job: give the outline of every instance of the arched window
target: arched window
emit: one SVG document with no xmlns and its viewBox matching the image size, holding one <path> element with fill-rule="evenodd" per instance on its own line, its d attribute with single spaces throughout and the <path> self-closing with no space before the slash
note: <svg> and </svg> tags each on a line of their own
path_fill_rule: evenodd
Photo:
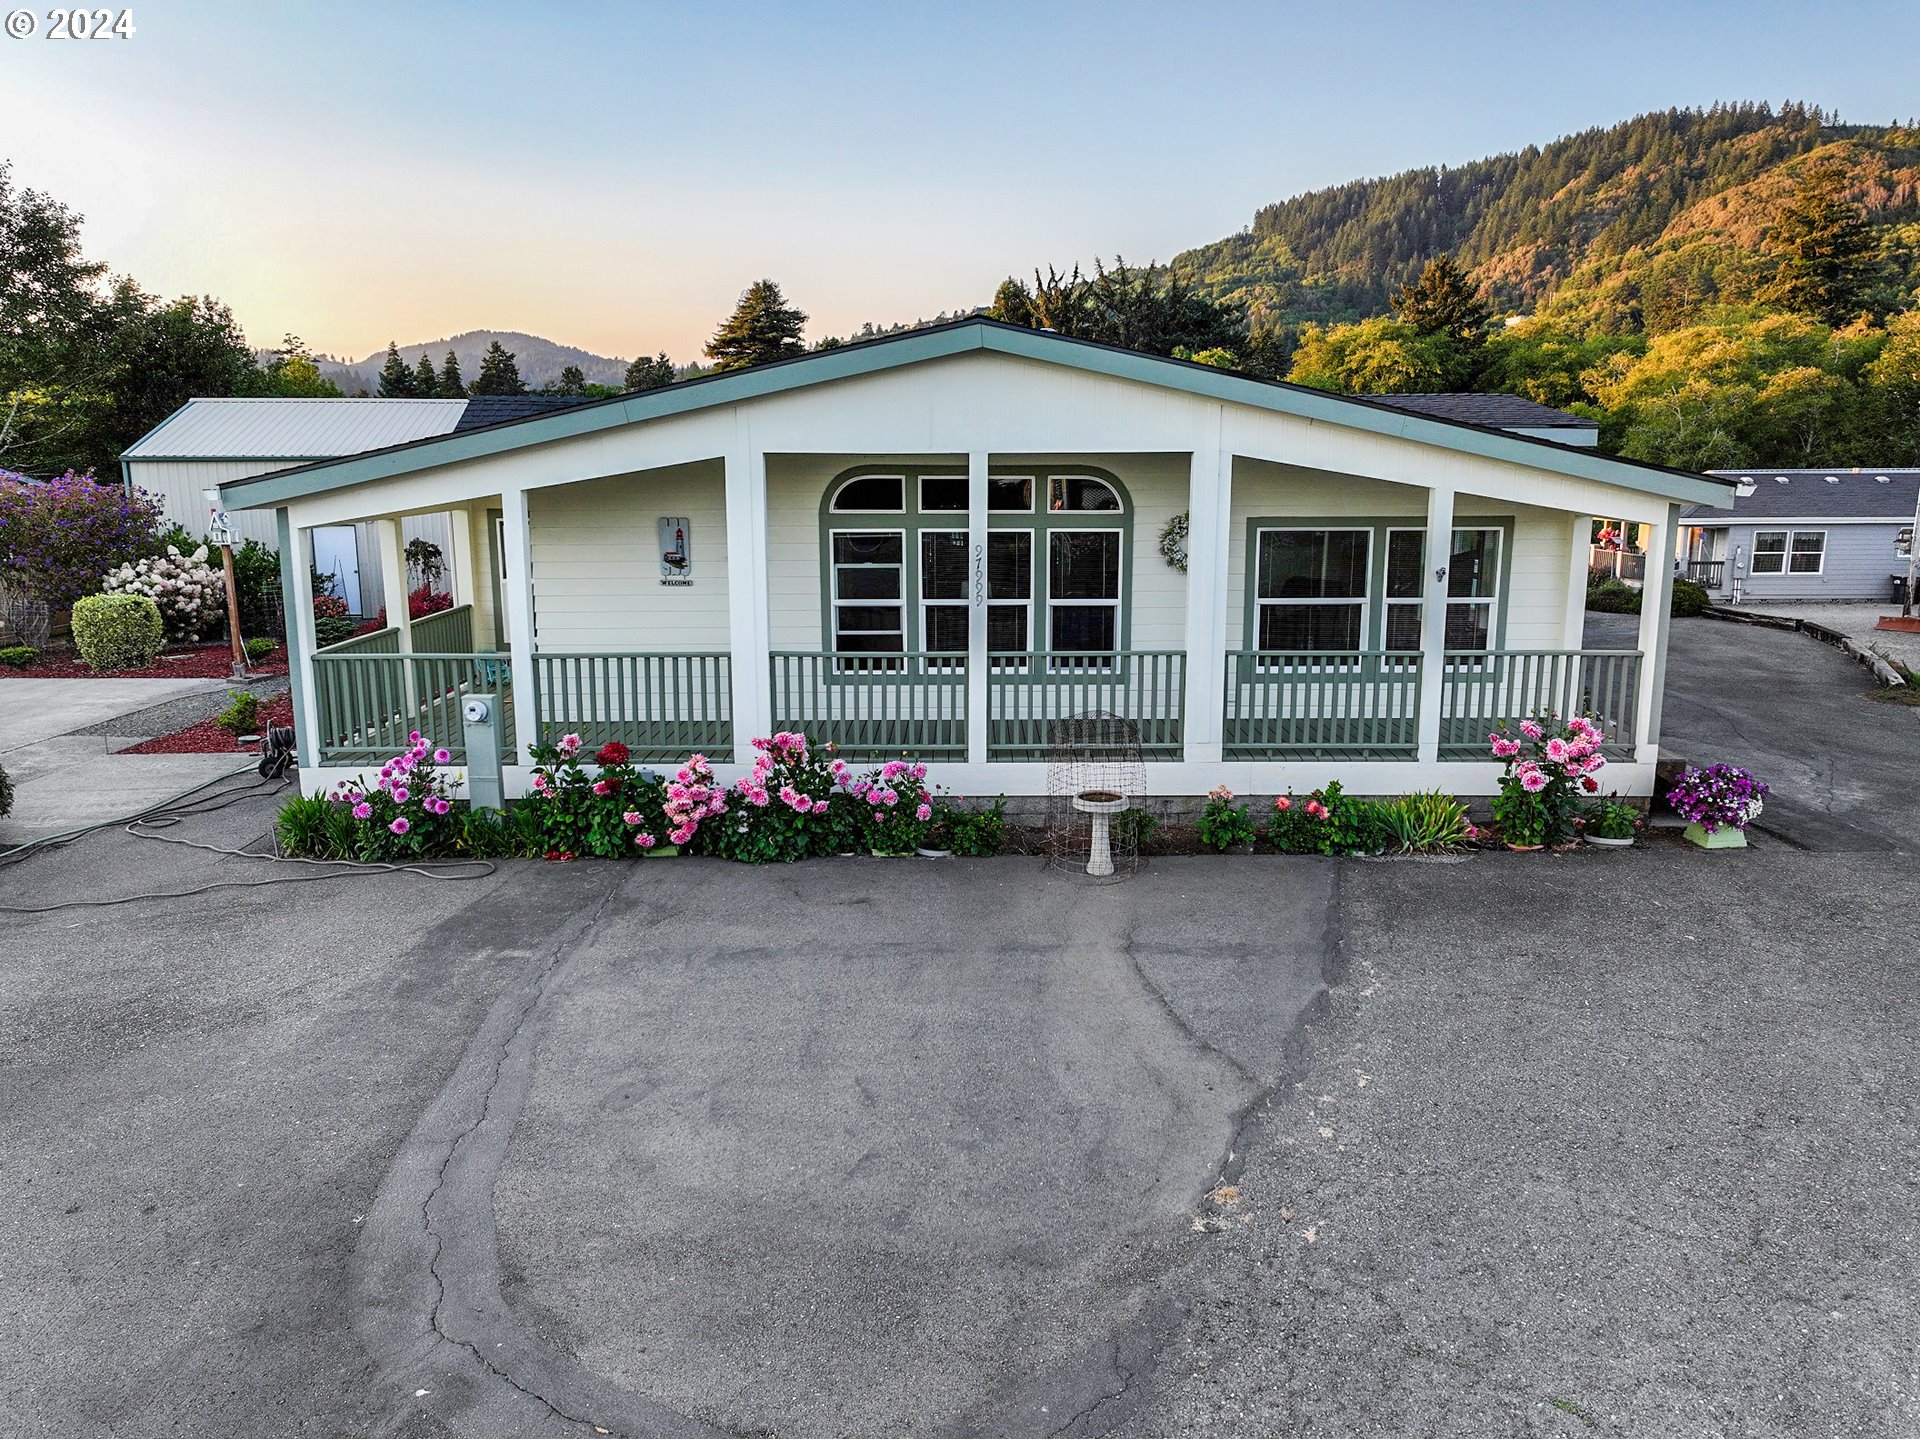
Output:
<svg viewBox="0 0 1920 1440">
<path fill-rule="evenodd" d="M 829 486 L 823 522 L 826 639 L 836 652 L 965 654 L 968 648 L 971 568 L 966 475 L 950 466 L 845 473 Z M 983 572 L 989 655 L 1015 656 L 1037 651 L 1100 653 L 1122 649 L 1125 635 L 1126 556 L 1132 518 L 1124 491 L 1116 478 L 1079 469 L 1015 469 L 988 477 L 989 526 Z M 900 517 L 885 524 L 860 523 L 858 515 Z"/>
</svg>

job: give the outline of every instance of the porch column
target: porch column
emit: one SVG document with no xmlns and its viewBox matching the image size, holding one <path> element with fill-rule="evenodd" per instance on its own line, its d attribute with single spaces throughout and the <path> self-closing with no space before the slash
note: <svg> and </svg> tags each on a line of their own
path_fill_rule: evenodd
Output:
<svg viewBox="0 0 1920 1440">
<path fill-rule="evenodd" d="M 539 691 L 535 656 L 534 597 L 531 574 L 530 529 L 525 489 L 504 489 L 501 496 L 505 547 L 505 577 L 502 583 L 502 601 L 507 613 L 510 641 L 509 662 L 512 675 L 515 753 L 520 764 L 529 763 L 529 748 L 538 742 Z"/>
<path fill-rule="evenodd" d="M 288 510 L 284 506 L 275 510 L 291 692 L 296 734 L 296 764 L 309 772 L 317 765 L 318 707 L 313 657 L 316 646 L 313 605 L 312 570 L 307 530 L 292 528 Z"/>
<path fill-rule="evenodd" d="M 1226 609 L 1233 453 L 1224 440 L 1224 407 L 1215 407 L 1204 437 L 1190 458 L 1186 588 L 1186 683 L 1184 699 L 1184 758 L 1189 761 L 1219 762 L 1223 755 Z"/>
<path fill-rule="evenodd" d="M 765 454 L 752 447 L 746 417 L 737 411 L 735 441 L 725 454 L 726 550 L 731 659 L 734 760 L 750 765 L 753 755 L 751 740 L 772 730 L 766 522 L 767 490 Z"/>
<path fill-rule="evenodd" d="M 1643 657 L 1636 701 L 1636 760 L 1648 763 L 1657 760 L 1662 700 L 1669 633 L 1674 559 L 1678 536 L 1680 505 L 1669 504 L 1664 520 L 1652 526 L 1643 583 L 1638 643 Z"/>
<path fill-rule="evenodd" d="M 462 508 L 447 512 L 451 549 L 452 597 L 456 606 L 477 606 L 478 578 L 474 561 L 475 550 L 472 529 L 472 515 L 469 509 Z"/>
<path fill-rule="evenodd" d="M 1422 658 L 1419 690 L 1418 759 L 1422 765 L 1437 764 L 1441 734 L 1448 579 L 1456 493 L 1450 488 L 1434 488 L 1429 491 L 1422 574 L 1423 597 L 1421 639 Z"/>
<path fill-rule="evenodd" d="M 412 651 L 410 610 L 407 601 L 408 594 L 407 575 L 400 521 L 393 517 L 382 517 L 371 522 L 377 550 L 388 625 L 398 631 L 399 650 Z"/>
<path fill-rule="evenodd" d="M 969 598 L 967 689 L 967 761 L 971 764 L 985 764 L 988 757 L 989 702 L 987 572 L 989 461 L 987 451 L 968 452 Z"/>
<path fill-rule="evenodd" d="M 1570 550 L 1562 641 L 1562 649 L 1578 651 L 1584 648 L 1584 624 L 1591 525 L 1591 516 L 1575 515 L 1570 518 Z"/>
</svg>

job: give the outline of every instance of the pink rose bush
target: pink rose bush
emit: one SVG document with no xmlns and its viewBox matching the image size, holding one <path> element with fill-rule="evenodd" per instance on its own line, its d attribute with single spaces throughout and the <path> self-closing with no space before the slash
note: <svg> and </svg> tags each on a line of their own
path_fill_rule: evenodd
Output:
<svg viewBox="0 0 1920 1440">
<path fill-rule="evenodd" d="M 429 741 L 413 731 L 407 749 L 385 762 L 371 786 L 357 779 L 340 784 L 328 797 L 352 823 L 351 840 L 341 847 L 362 862 L 387 862 L 411 860 L 455 851 L 462 824 L 455 818 L 450 781 L 437 764 Z"/>
<path fill-rule="evenodd" d="M 1582 795 L 1598 791 L 1597 772 L 1607 764 L 1601 752 L 1605 737 L 1603 728 L 1589 716 L 1575 716 L 1562 723 L 1553 711 L 1541 711 L 1518 723 L 1518 738 L 1503 724 L 1487 737 L 1491 756 L 1504 762 L 1500 791 L 1492 807 L 1503 837 L 1510 845 L 1530 847 L 1564 843 L 1574 838 L 1576 820 Z"/>
<path fill-rule="evenodd" d="M 522 804 L 523 822 L 539 852 L 549 858 L 572 858 L 583 855 L 618 858 L 633 852 L 627 813 L 642 812 L 657 816 L 662 789 L 656 777 L 641 774 L 630 762 L 628 748 L 615 740 L 589 755 L 580 734 L 566 733 L 555 742 L 531 747 L 530 753 L 535 765 L 530 777 L 531 792 Z"/>
</svg>

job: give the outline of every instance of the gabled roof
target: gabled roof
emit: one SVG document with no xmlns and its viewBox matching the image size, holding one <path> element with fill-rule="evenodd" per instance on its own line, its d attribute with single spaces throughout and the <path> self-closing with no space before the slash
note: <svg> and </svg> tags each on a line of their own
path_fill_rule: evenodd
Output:
<svg viewBox="0 0 1920 1440">
<path fill-rule="evenodd" d="M 987 352 L 1072 368 L 1225 402 L 1373 432 L 1680 500 L 1712 503 L 1732 486 L 1724 481 L 1480 426 L 1416 414 L 1366 399 L 1250 377 L 1202 364 L 1151 355 L 974 316 L 740 370 L 705 375 L 659 388 L 230 483 L 220 488 L 224 502 L 232 508 L 260 507 L 449 464 L 968 353 Z"/>
<path fill-rule="evenodd" d="M 1711 474 L 1753 487 L 1751 494 L 1735 494 L 1731 515 L 1716 507 L 1694 505 L 1683 508 L 1683 519 L 1709 518 L 1718 525 L 1750 519 L 1793 518 L 1880 519 L 1911 524 L 1920 492 L 1920 469 L 1904 468 L 1844 469 L 1715 471 Z"/>
<path fill-rule="evenodd" d="M 124 451 L 123 459 L 184 459 L 317 460 L 387 448 L 448 433 L 457 426 L 469 402 L 461 399 L 421 399 L 224 397 L 192 399 Z"/>
<path fill-rule="evenodd" d="M 1548 406 L 1525 397 L 1507 394 L 1461 392 L 1428 394 L 1370 394 L 1363 398 L 1394 408 L 1475 425 L 1501 429 L 1535 429 L 1558 428 L 1598 430 L 1596 421 Z"/>
<path fill-rule="evenodd" d="M 464 402 L 465 408 L 453 430 L 457 432 L 519 420 L 589 403 L 585 397 L 530 395 L 487 395 L 473 396 Z"/>
</svg>

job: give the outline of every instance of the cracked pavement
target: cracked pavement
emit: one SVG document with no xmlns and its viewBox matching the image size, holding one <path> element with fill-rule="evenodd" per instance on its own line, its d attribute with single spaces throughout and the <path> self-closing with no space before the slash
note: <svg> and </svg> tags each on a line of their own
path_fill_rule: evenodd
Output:
<svg viewBox="0 0 1920 1440">
<path fill-rule="evenodd" d="M 1658 843 L 1624 853 L 1366 864 L 1257 857 L 1158 861 L 1128 886 L 1083 889 L 1026 862 L 824 862 L 763 872 L 697 861 L 506 867 L 466 883 L 397 875 L 272 886 L 0 922 L 0 1297 L 15 1338 L 0 1359 L 0 1432 L 242 1434 L 1645 1432 L 1909 1433 L 1918 1427 L 1913 910 L 1919 898 L 1898 825 L 1916 715 L 1865 703 L 1844 659 L 1800 636 L 1683 624 L 1668 704 L 1684 745 L 1781 769 L 1771 819 L 1789 838 L 1718 856 Z M 113 832 L 0 873 L 0 903 L 31 904 L 190 886 L 246 866 Z M 264 830 L 270 805 L 254 800 L 174 832 L 232 842 Z M 1853 725 L 1842 774 L 1793 749 Z"/>
</svg>

